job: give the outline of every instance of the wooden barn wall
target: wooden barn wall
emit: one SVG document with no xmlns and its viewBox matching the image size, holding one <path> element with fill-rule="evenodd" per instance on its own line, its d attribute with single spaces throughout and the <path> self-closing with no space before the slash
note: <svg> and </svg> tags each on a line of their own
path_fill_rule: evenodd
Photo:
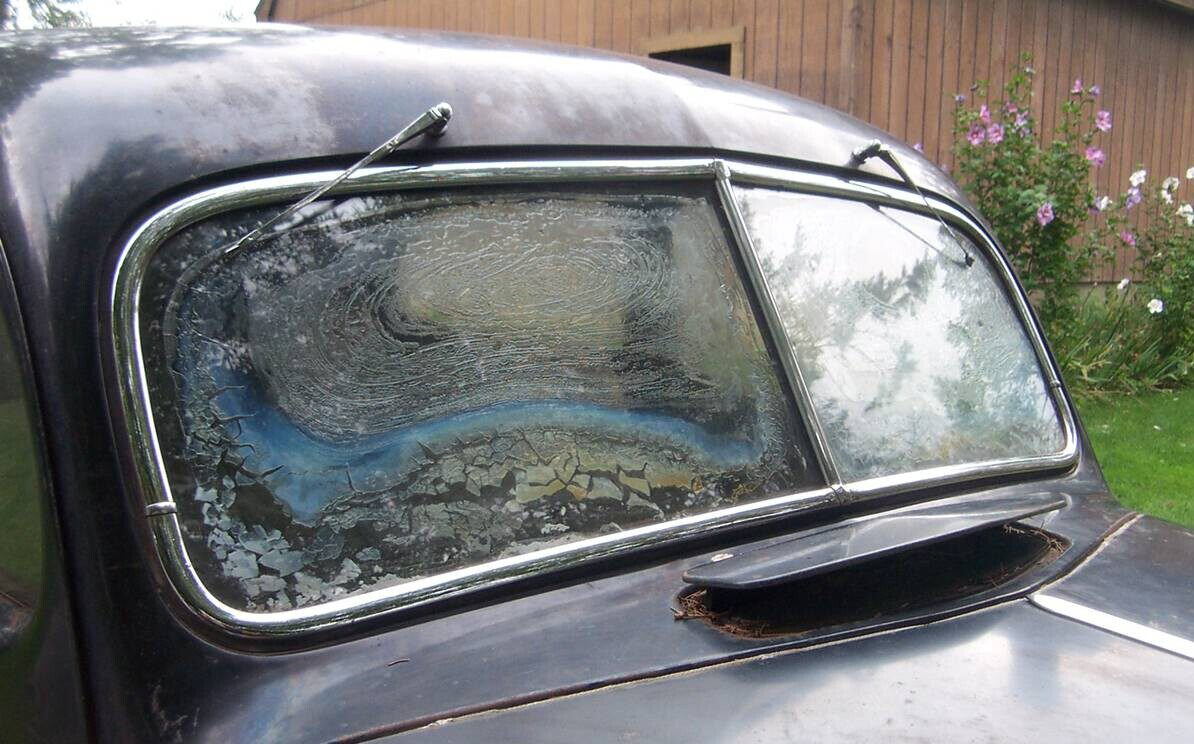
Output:
<svg viewBox="0 0 1194 744">
<path fill-rule="evenodd" d="M 743 77 L 831 105 L 872 123 L 911 143 L 921 142 L 927 155 L 950 167 L 954 93 L 967 93 L 974 80 L 989 80 L 993 89 L 1001 87 L 1020 50 L 1031 52 L 1036 60 L 1035 95 L 1043 132 L 1052 129 L 1057 103 L 1076 77 L 1103 87 L 1101 106 L 1113 111 L 1115 127 L 1098 141 L 1110 158 L 1098 174 L 1099 193 L 1123 191 L 1130 171 L 1141 165 L 1149 170 L 1152 185 L 1194 164 L 1194 14 L 1145 0 L 275 0 L 271 20 L 327 25 L 359 25 L 433 28 L 528 37 L 634 53 L 641 38 L 738 25 L 745 26 Z M 1105 280 L 1129 273 L 1132 256 L 1123 252 L 1095 278 Z M 1182 185 L 1182 200 L 1194 199 L 1190 183 Z"/>
</svg>

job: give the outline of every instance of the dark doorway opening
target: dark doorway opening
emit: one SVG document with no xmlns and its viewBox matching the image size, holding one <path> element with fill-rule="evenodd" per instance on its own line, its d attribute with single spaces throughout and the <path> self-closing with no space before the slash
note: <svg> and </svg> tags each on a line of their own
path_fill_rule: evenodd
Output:
<svg viewBox="0 0 1194 744">
<path fill-rule="evenodd" d="M 715 45 L 653 52 L 647 55 L 651 58 L 684 65 L 726 75 L 731 75 L 731 60 L 732 48 L 730 44 L 719 44 Z"/>
</svg>

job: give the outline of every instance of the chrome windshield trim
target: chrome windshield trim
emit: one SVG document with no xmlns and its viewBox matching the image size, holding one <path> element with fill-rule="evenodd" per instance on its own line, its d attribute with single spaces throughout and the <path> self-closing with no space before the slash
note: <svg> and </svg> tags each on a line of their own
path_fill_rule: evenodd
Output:
<svg viewBox="0 0 1194 744">
<path fill-rule="evenodd" d="M 1094 627 L 1128 639 L 1166 651 L 1194 661 L 1194 641 L 1163 631 L 1065 599 L 1037 592 L 1027 597 L 1031 603 L 1044 611 Z"/>
<path fill-rule="evenodd" d="M 338 174 L 339 170 L 257 179 L 204 190 L 167 206 L 140 224 L 117 260 L 110 299 L 116 377 L 144 507 L 151 506 L 155 516 L 148 520 L 165 573 L 187 604 L 201 615 L 231 633 L 252 636 L 290 636 L 416 607 L 448 597 L 681 539 L 735 529 L 838 503 L 841 486 L 794 358 L 783 362 L 829 486 L 562 545 L 307 607 L 271 613 L 243 612 L 220 601 L 204 585 L 187 553 L 178 517 L 164 505 L 174 503 L 152 417 L 142 356 L 137 302 L 145 273 L 157 248 L 174 233 L 193 223 L 229 210 L 274 203 L 299 197 Z M 514 161 L 363 168 L 335 190 L 335 195 L 437 186 L 545 182 L 623 181 L 631 179 L 708 179 L 715 185 L 749 274 L 759 269 L 732 198 L 731 183 L 746 182 L 885 203 L 920 212 L 926 208 L 911 191 L 818 173 L 784 170 L 710 158 Z M 963 209 L 930 194 L 935 207 L 968 232 L 999 266 L 1008 293 L 1027 327 L 1054 395 L 1065 429 L 1066 447 L 1055 455 L 960 465 L 843 484 L 853 496 L 879 496 L 921 487 L 979 479 L 1007 473 L 1055 469 L 1074 464 L 1077 452 L 1076 426 L 1022 292 L 992 241 Z M 772 334 L 779 327 L 772 304 L 752 274 L 751 279 Z M 782 357 L 791 356 L 788 346 L 775 339 Z"/>
</svg>

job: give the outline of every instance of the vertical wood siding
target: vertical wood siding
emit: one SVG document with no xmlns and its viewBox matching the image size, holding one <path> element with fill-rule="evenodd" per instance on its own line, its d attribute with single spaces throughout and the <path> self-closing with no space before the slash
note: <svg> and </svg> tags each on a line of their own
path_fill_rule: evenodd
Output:
<svg viewBox="0 0 1194 744">
<path fill-rule="evenodd" d="M 1115 128 L 1098 140 L 1109 160 L 1096 176 L 1099 193 L 1124 191 L 1129 173 L 1138 167 L 1147 167 L 1154 188 L 1167 175 L 1182 176 L 1194 160 L 1194 14 L 1146 0 L 276 0 L 271 20 L 326 25 L 402 26 L 501 34 L 587 45 L 631 54 L 643 38 L 737 25 L 745 26 L 743 77 L 842 109 L 912 143 L 922 143 L 926 154 L 949 168 L 952 164 L 954 94 L 967 93 L 974 80 L 987 80 L 995 91 L 1006 82 L 1009 67 L 1023 50 L 1034 55 L 1036 110 L 1043 132 L 1055 126 L 1056 105 L 1075 79 L 1102 86 L 1101 106 L 1113 111 Z M 1094 278 L 1105 281 L 1129 273 L 1133 256 L 1123 249 L 1112 263 Z M 1182 181 L 1182 201 L 1194 199 L 1194 185 Z"/>
</svg>

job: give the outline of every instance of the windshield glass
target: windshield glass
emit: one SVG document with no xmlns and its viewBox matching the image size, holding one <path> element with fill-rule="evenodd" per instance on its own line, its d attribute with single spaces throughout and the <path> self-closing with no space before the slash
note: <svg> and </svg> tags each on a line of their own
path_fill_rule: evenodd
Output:
<svg viewBox="0 0 1194 744">
<path fill-rule="evenodd" d="M 1032 345 L 984 252 L 934 219 L 906 211 L 844 199 L 746 187 L 736 193 L 762 269 L 840 473 L 848 481 L 950 465 L 1055 454 L 1063 448 L 1064 433 Z"/>
<path fill-rule="evenodd" d="M 274 610 L 315 603 L 566 543 L 815 487 L 823 483 L 736 266 L 715 199 L 706 187 L 638 187 L 634 194 L 606 188 L 474 189 L 367 196 L 312 204 L 299 224 L 280 227 L 246 249 L 223 256 L 218 251 L 274 212 L 264 209 L 235 212 L 189 226 L 160 247 L 143 284 L 140 319 L 152 411 L 173 496 L 196 570 L 221 601 L 248 610 Z"/>
</svg>

